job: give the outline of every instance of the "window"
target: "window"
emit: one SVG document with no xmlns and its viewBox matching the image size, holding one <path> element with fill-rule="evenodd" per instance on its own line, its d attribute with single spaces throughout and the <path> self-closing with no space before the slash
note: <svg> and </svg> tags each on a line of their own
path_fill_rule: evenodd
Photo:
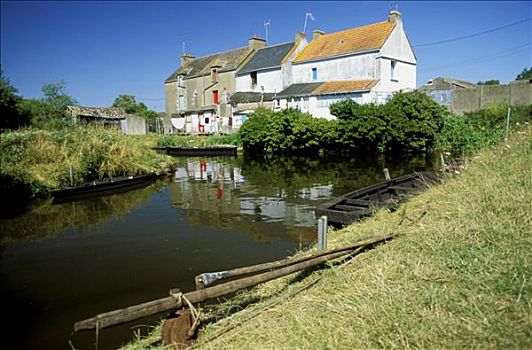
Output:
<svg viewBox="0 0 532 350">
<path fill-rule="evenodd" d="M 183 86 L 183 76 L 181 75 L 179 76 L 178 77 L 178 86 Z"/>
<path fill-rule="evenodd" d="M 213 90 L 213 102 L 214 104 L 218 104 L 219 103 L 219 99 L 218 90 Z"/>
<path fill-rule="evenodd" d="M 397 81 L 396 72 L 396 64 L 397 62 L 392 60 L 391 63 L 391 80 L 393 81 Z"/>
<path fill-rule="evenodd" d="M 217 69 L 212 69 L 211 71 L 211 75 L 212 81 L 213 83 L 218 81 L 218 73 Z"/>
<path fill-rule="evenodd" d="M 317 80 L 317 69 L 318 68 L 314 67 L 312 69 L 312 80 L 315 81 Z"/>
<path fill-rule="evenodd" d="M 179 95 L 179 106 L 178 108 L 180 111 L 185 110 L 185 96 L 183 95 Z"/>
<path fill-rule="evenodd" d="M 257 84 L 257 72 L 251 72 L 250 75 L 251 79 L 251 83 L 252 87 L 255 87 Z"/>
</svg>

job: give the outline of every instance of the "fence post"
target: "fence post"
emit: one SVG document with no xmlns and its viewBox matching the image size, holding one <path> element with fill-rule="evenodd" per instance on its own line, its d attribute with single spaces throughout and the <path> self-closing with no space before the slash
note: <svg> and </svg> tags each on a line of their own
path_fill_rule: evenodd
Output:
<svg viewBox="0 0 532 350">
<path fill-rule="evenodd" d="M 327 216 L 323 216 L 318 219 L 318 251 L 325 250 L 327 249 L 327 229 L 328 227 Z"/>
<path fill-rule="evenodd" d="M 507 117 L 506 128 L 506 132 L 505 141 L 507 145 L 509 141 L 509 131 L 510 121 L 511 111 L 511 107 L 508 107 Z"/>
<path fill-rule="evenodd" d="M 387 181 L 391 180 L 390 174 L 389 173 L 388 168 L 384 168 L 383 171 L 385 176 L 385 180 Z"/>
</svg>

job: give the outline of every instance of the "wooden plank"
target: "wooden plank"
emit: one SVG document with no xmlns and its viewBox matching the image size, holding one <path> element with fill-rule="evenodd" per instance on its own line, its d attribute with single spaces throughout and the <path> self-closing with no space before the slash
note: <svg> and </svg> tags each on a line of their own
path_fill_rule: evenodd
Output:
<svg viewBox="0 0 532 350">
<path fill-rule="evenodd" d="M 389 235 L 377 236 L 348 245 L 317 253 L 317 257 L 295 264 L 277 269 L 273 271 L 267 272 L 214 286 L 186 293 L 183 295 L 192 303 L 201 302 L 235 292 L 241 289 L 252 287 L 258 284 L 296 272 L 300 270 L 320 264 L 329 260 L 337 258 L 350 253 L 357 248 L 371 245 L 389 240 L 396 236 L 391 234 Z M 172 309 L 182 307 L 182 302 L 171 296 L 155 300 L 124 308 L 103 313 L 91 318 L 74 323 L 74 331 L 88 330 L 97 328 L 100 329 L 114 325 L 124 323 Z"/>
</svg>

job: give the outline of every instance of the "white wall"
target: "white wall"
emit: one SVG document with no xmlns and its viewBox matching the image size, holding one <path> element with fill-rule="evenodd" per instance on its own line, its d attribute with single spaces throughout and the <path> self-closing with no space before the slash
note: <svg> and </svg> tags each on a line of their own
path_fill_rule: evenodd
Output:
<svg viewBox="0 0 532 350">
<path fill-rule="evenodd" d="M 349 94 L 352 96 L 340 95 L 312 96 L 304 97 L 297 97 L 286 99 L 280 99 L 280 109 L 291 108 L 296 108 L 305 113 L 309 113 L 313 116 L 323 118 L 330 120 L 337 118 L 330 113 L 329 107 L 332 103 L 349 98 L 358 103 L 362 103 L 375 102 L 371 100 L 373 97 L 370 92 L 360 93 Z"/>
<path fill-rule="evenodd" d="M 251 91 L 256 92 L 261 92 L 261 86 L 264 86 L 264 92 L 273 93 L 282 91 L 282 79 L 281 68 L 279 68 L 270 70 L 260 71 L 257 72 L 257 84 L 253 87 L 251 84 L 251 77 L 249 73 L 242 75 L 236 75 L 236 91 L 242 91 L 247 92 Z"/>
<path fill-rule="evenodd" d="M 397 79 L 392 80 L 391 73 L 391 65 L 392 59 L 382 57 L 377 60 L 380 66 L 380 82 L 374 89 L 375 91 L 386 92 L 393 92 L 401 90 L 410 90 L 416 88 L 416 73 L 417 67 L 416 65 L 400 61 L 396 61 L 395 72 L 395 78 Z"/>
<path fill-rule="evenodd" d="M 293 83 L 308 83 L 313 82 L 312 77 L 312 68 L 317 68 L 317 82 L 340 80 L 355 80 L 378 79 L 378 69 L 376 59 L 378 52 L 359 54 L 351 56 L 347 56 L 311 62 L 293 64 Z"/>
</svg>

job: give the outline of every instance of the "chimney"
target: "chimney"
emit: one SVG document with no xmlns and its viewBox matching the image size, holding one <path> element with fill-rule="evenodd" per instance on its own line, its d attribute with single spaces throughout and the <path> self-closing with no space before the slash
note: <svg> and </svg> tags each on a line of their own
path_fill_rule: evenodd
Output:
<svg viewBox="0 0 532 350">
<path fill-rule="evenodd" d="M 320 30 L 313 30 L 313 36 L 312 40 L 316 40 L 317 39 L 323 35 L 325 34 L 325 32 Z"/>
<path fill-rule="evenodd" d="M 295 43 L 296 45 L 303 41 L 307 41 L 306 33 L 296 32 Z"/>
<path fill-rule="evenodd" d="M 195 59 L 195 57 L 191 55 L 189 55 L 185 54 L 181 56 L 181 66 L 185 66 L 193 60 Z"/>
<path fill-rule="evenodd" d="M 388 22 L 398 24 L 402 24 L 402 17 L 400 12 L 396 10 L 389 11 Z"/>
<path fill-rule="evenodd" d="M 248 44 L 249 48 L 255 49 L 259 49 L 264 47 L 266 44 L 266 40 L 254 35 L 254 36 L 248 39 Z"/>
</svg>

